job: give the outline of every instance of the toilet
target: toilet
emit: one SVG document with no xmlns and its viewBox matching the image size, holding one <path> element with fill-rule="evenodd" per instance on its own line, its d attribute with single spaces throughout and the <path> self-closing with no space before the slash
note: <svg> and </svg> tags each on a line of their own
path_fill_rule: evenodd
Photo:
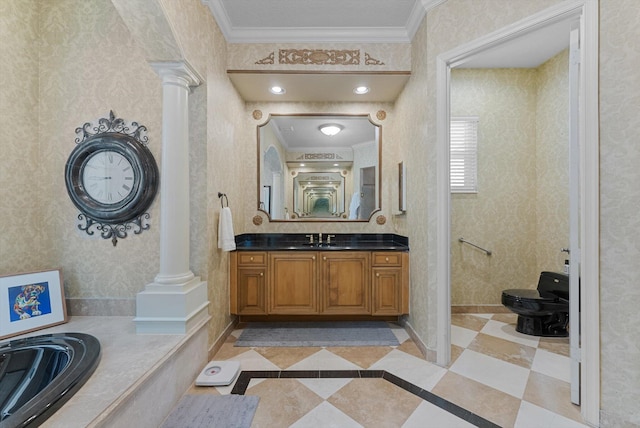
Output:
<svg viewBox="0 0 640 428">
<path fill-rule="evenodd" d="M 569 335 L 567 329 L 569 317 L 569 277 L 565 274 L 553 272 L 542 271 L 539 278 L 537 289 L 510 289 L 502 291 L 502 304 L 510 310 L 518 315 L 516 331 L 529 335 L 549 337 L 565 337 Z"/>
</svg>

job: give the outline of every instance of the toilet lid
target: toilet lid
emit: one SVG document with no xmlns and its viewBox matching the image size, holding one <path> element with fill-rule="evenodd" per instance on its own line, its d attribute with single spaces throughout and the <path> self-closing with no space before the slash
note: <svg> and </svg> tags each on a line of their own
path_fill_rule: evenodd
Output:
<svg viewBox="0 0 640 428">
<path fill-rule="evenodd" d="M 519 300 L 527 300 L 544 301 L 553 302 L 558 300 L 556 296 L 545 294 L 545 296 L 542 296 L 537 289 L 511 289 L 507 290 L 504 290 L 502 294 L 508 297 Z"/>
</svg>

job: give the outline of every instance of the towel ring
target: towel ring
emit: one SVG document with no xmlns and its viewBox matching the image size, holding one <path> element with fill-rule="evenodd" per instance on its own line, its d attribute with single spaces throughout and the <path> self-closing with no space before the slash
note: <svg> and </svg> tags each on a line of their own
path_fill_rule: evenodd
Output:
<svg viewBox="0 0 640 428">
<path fill-rule="evenodd" d="M 229 205 L 227 195 L 224 193 L 218 192 L 218 196 L 220 199 L 222 208 L 224 208 L 225 207 L 224 203 L 226 200 L 226 206 L 228 207 Z"/>
</svg>

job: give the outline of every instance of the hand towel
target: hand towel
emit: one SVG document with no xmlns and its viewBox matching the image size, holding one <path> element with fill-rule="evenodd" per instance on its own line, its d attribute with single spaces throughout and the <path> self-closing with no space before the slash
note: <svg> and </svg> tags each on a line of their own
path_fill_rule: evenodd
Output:
<svg viewBox="0 0 640 428">
<path fill-rule="evenodd" d="M 218 231 L 218 247 L 224 251 L 232 251 L 236 249 L 235 238 L 233 228 L 233 224 L 231 211 L 229 207 L 223 207 L 220 215 Z"/>
<path fill-rule="evenodd" d="M 349 219 L 357 219 L 358 217 L 358 209 L 360 205 L 360 193 L 358 192 L 354 192 L 351 199 L 349 211 Z"/>
</svg>

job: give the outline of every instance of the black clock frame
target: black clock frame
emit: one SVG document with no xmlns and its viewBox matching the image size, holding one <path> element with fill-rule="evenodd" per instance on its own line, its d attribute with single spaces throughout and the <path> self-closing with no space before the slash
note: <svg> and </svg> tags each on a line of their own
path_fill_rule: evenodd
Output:
<svg viewBox="0 0 640 428">
<path fill-rule="evenodd" d="M 149 208 L 155 197 L 157 189 L 157 166 L 149 149 L 128 135 L 110 134 L 104 134 L 90 139 L 75 148 L 67 161 L 65 174 L 68 193 L 73 203 L 80 211 L 96 220 L 106 223 L 113 224 L 126 222 L 141 215 Z M 131 193 L 123 200 L 113 204 L 108 204 L 97 201 L 88 194 L 83 178 L 84 169 L 87 162 L 92 156 L 103 151 L 112 151 L 120 154 L 130 162 L 133 168 L 134 178 Z"/>
<path fill-rule="evenodd" d="M 91 123 L 87 123 L 81 128 L 76 128 L 76 133 L 81 135 L 76 141 L 77 145 L 71 153 L 65 167 L 65 179 L 67 191 L 72 202 L 82 212 L 77 218 L 85 223 L 77 227 L 92 236 L 95 228 L 105 240 L 110 238 L 115 246 L 118 238 L 126 238 L 129 230 L 135 228 L 133 233 L 138 234 L 150 228 L 146 221 L 149 217 L 148 210 L 156 196 L 159 185 L 159 176 L 158 167 L 152 154 L 147 145 L 146 128 L 133 121 L 129 127 L 122 119 L 116 118 L 111 110 L 109 118 L 100 119 L 97 126 L 91 128 Z M 90 196 L 83 181 L 84 169 L 89 159 L 100 151 L 111 151 L 119 153 L 131 163 L 134 175 L 132 190 L 126 198 L 113 204 L 109 204 L 98 201 Z"/>
</svg>

